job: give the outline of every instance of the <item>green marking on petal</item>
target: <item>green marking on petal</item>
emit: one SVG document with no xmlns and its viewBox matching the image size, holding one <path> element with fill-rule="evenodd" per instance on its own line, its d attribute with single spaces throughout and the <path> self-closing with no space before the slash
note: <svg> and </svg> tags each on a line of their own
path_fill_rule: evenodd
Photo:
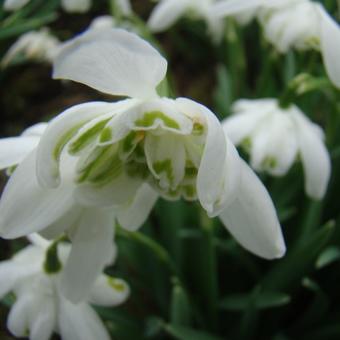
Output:
<svg viewBox="0 0 340 340">
<path fill-rule="evenodd" d="M 125 170 L 127 174 L 131 177 L 145 179 L 148 177 L 149 173 L 150 173 L 146 163 L 141 163 L 133 161 L 131 161 L 125 164 Z"/>
<path fill-rule="evenodd" d="M 53 151 L 53 156 L 56 161 L 58 161 L 63 150 L 65 146 L 72 138 L 77 132 L 85 123 L 85 122 L 82 123 L 75 126 L 69 130 L 60 138 L 59 139 Z"/>
<path fill-rule="evenodd" d="M 196 191 L 196 187 L 193 185 L 186 185 L 182 187 L 182 190 L 184 198 L 188 200 L 195 200 L 197 195 Z"/>
<path fill-rule="evenodd" d="M 122 280 L 110 277 L 108 277 L 107 280 L 109 285 L 115 290 L 122 293 L 126 291 L 126 286 Z"/>
<path fill-rule="evenodd" d="M 97 148 L 94 152 L 99 152 L 96 156 L 80 173 L 77 180 L 79 184 L 80 183 L 87 181 L 98 184 L 105 184 L 111 181 L 116 178 L 122 173 L 123 169 L 123 164 L 118 155 L 117 148 L 116 146 L 109 145 L 109 146 Z"/>
<path fill-rule="evenodd" d="M 203 125 L 197 122 L 195 122 L 193 126 L 193 129 L 192 134 L 196 136 L 200 136 L 204 134 L 205 129 Z"/>
<path fill-rule="evenodd" d="M 196 178 L 196 177 L 198 173 L 198 169 L 195 167 L 186 167 L 185 170 L 185 176 L 186 178 L 191 179 Z"/>
<path fill-rule="evenodd" d="M 263 168 L 272 169 L 276 168 L 278 164 L 276 159 L 273 157 L 267 156 L 269 157 L 266 157 L 262 163 Z"/>
<path fill-rule="evenodd" d="M 83 133 L 79 136 L 70 144 L 69 149 L 68 149 L 71 154 L 76 154 L 78 153 L 91 143 L 102 130 L 110 119 L 106 119 L 104 120 L 99 122 Z"/>
<path fill-rule="evenodd" d="M 112 140 L 112 130 L 108 127 L 107 127 L 103 129 L 100 135 L 99 140 L 102 143 L 108 142 Z"/>
<path fill-rule="evenodd" d="M 143 118 L 142 118 L 135 121 L 135 125 L 138 127 L 142 127 L 146 128 L 151 127 L 153 126 L 156 120 L 162 120 L 165 126 L 169 128 L 176 129 L 180 130 L 180 125 L 174 120 L 165 115 L 163 112 L 159 111 L 152 111 L 150 112 L 145 112 Z"/>
<path fill-rule="evenodd" d="M 165 173 L 167 178 L 171 184 L 174 180 L 172 163 L 170 159 L 166 159 L 166 160 L 156 162 L 153 164 L 153 168 L 156 173 L 156 174 L 160 175 L 161 173 Z"/>
</svg>

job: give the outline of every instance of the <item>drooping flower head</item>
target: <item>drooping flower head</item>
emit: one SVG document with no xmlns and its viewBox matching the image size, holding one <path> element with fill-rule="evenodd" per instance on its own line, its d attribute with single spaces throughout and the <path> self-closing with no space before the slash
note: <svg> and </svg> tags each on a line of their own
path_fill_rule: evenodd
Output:
<svg viewBox="0 0 340 340">
<path fill-rule="evenodd" d="M 75 247 L 79 250 L 106 248 L 99 245 L 109 239 L 101 230 L 109 230 L 110 215 L 102 215 L 104 211 L 116 217 L 123 228 L 134 230 L 142 225 L 159 196 L 169 200 L 177 199 L 198 200 L 210 216 L 219 216 L 230 231 L 243 246 L 258 255 L 267 258 L 275 258 L 283 255 L 285 247 L 274 206 L 267 192 L 257 177 L 239 157 L 233 145 L 225 135 L 221 125 L 214 114 L 204 106 L 185 98 L 171 99 L 157 96 L 157 86 L 165 77 L 167 66 L 165 59 L 149 44 L 134 34 L 118 29 L 89 31 L 66 44 L 55 60 L 54 77 L 81 82 L 107 94 L 131 97 L 114 103 L 98 102 L 82 104 L 68 109 L 50 122 L 35 152 L 19 165 L 7 185 L 0 204 L 0 228 L 4 237 L 17 237 L 28 232 L 42 230 L 67 217 L 70 228 L 75 207 L 87 212 L 85 216 L 75 214 L 88 228 L 79 228 L 79 240 L 85 240 L 86 247 Z M 20 187 L 28 173 L 38 178 Z M 17 205 L 23 205 L 20 215 L 12 216 Z M 92 242 L 88 232 L 99 234 Z M 30 200 L 29 209 L 25 202 L 29 196 Z M 25 220 L 25 229 L 18 224 Z M 101 264 L 106 261 L 102 251 Z M 107 228 L 99 227 L 103 222 Z M 93 220 L 93 226 L 87 225 Z"/>
<path fill-rule="evenodd" d="M 73 304 L 64 297 L 60 289 L 60 276 L 63 271 L 63 265 L 70 251 L 70 245 L 66 243 L 61 243 L 57 246 L 36 235 L 29 236 L 32 243 L 20 251 L 10 260 L 0 262 L 0 297 L 5 296 L 8 292 L 13 292 L 16 299 L 10 311 L 7 322 L 7 326 L 12 334 L 17 337 L 26 337 L 30 339 L 49 340 L 54 332 L 60 334 L 62 339 L 88 339 L 109 340 L 110 336 L 102 322 L 90 305 L 90 303 L 100 306 L 116 306 L 124 302 L 129 295 L 129 286 L 122 280 L 102 274 L 97 276 L 94 284 L 86 300 L 78 304 Z"/>
<path fill-rule="evenodd" d="M 58 39 L 50 33 L 48 29 L 43 28 L 38 31 L 31 31 L 26 33 L 19 37 L 17 41 L 11 46 L 3 58 L 1 62 L 2 66 L 7 66 L 13 60 L 18 56 L 23 55 L 27 59 L 37 61 L 41 61 L 52 62 L 54 56 L 57 54 L 60 43 Z"/>
<path fill-rule="evenodd" d="M 214 16 L 221 17 L 239 14 L 252 9 L 256 9 L 259 20 L 263 27 L 264 33 L 266 37 L 280 52 L 285 53 L 291 48 L 295 48 L 300 50 L 313 49 L 321 52 L 326 70 L 329 77 L 336 87 L 340 88 L 340 69 L 339 65 L 340 53 L 340 28 L 337 22 L 330 16 L 319 2 L 308 0 L 224 0 L 215 4 L 211 10 Z"/>
<path fill-rule="evenodd" d="M 233 106 L 233 115 L 223 122 L 224 129 L 236 145 L 244 145 L 250 154 L 250 162 L 252 167 L 258 171 L 264 171 L 274 176 L 284 176 L 299 157 L 302 162 L 305 173 L 305 186 L 307 194 L 314 199 L 322 199 L 325 194 L 330 176 L 331 167 L 329 154 L 324 144 L 324 134 L 321 128 L 309 120 L 296 105 L 291 105 L 286 109 L 280 108 L 277 99 L 262 99 L 258 100 L 238 100 Z"/>
</svg>

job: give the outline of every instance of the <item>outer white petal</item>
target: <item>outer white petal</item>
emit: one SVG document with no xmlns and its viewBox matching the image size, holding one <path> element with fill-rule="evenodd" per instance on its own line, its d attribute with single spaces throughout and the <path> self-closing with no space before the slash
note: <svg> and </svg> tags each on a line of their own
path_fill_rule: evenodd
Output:
<svg viewBox="0 0 340 340">
<path fill-rule="evenodd" d="M 35 149 L 39 142 L 39 137 L 28 136 L 26 137 L 16 137 L 0 139 L 0 170 L 16 165 L 23 161 L 23 160 L 31 151 Z"/>
<path fill-rule="evenodd" d="M 306 120 L 306 118 L 302 115 L 295 115 L 298 128 L 297 136 L 299 143 L 300 153 L 305 174 L 305 189 L 308 195 L 312 198 L 319 200 L 323 198 L 326 192 L 331 173 L 331 162 L 329 153 L 322 139 L 312 123 Z"/>
<path fill-rule="evenodd" d="M 24 130 L 24 131 L 22 134 L 22 136 L 30 136 L 41 137 L 46 130 L 48 123 L 41 122 L 43 123 L 38 123 Z"/>
<path fill-rule="evenodd" d="M 65 11 L 70 12 L 77 12 L 81 13 L 86 12 L 90 9 L 91 3 L 93 1 L 89 0 L 62 0 L 62 6 Z"/>
<path fill-rule="evenodd" d="M 107 307 L 120 305 L 126 301 L 130 293 L 130 288 L 124 280 L 119 279 L 110 277 L 106 275 L 100 275 L 97 279 L 92 289 L 89 301 L 93 304 L 103 306 L 107 306 Z"/>
<path fill-rule="evenodd" d="M 60 301 L 59 322 L 59 329 L 62 340 L 110 340 L 110 337 L 104 325 L 95 312 L 89 305 L 83 303 L 75 305 L 61 297 Z"/>
<path fill-rule="evenodd" d="M 321 49 L 324 61 L 325 66 L 329 77 L 336 87 L 340 88 L 340 29 L 339 25 L 335 22 L 325 10 L 322 6 L 318 6 L 321 22 Z"/>
<path fill-rule="evenodd" d="M 94 282 L 105 266 L 112 262 L 115 250 L 113 242 L 114 228 L 114 218 L 111 211 L 103 209 L 89 208 L 84 210 L 78 222 L 77 228 L 72 239 L 72 249 L 62 275 L 61 284 L 62 290 L 66 298 L 75 303 L 86 299 Z"/>
<path fill-rule="evenodd" d="M 224 187 L 225 173 L 223 172 L 227 155 L 226 140 L 224 132 L 222 127 L 216 116 L 207 108 L 193 101 L 184 98 L 180 98 L 176 100 L 184 112 L 198 113 L 205 121 L 205 125 L 207 132 L 206 141 L 197 177 L 197 190 L 199 201 L 207 212 L 212 216 L 215 214 L 215 206 L 219 201 L 223 193 Z"/>
<path fill-rule="evenodd" d="M 190 5 L 190 1 L 186 0 L 163 0 L 155 7 L 148 21 L 148 25 L 153 32 L 159 32 L 163 31 L 167 29 L 179 19 L 188 9 Z"/>
<path fill-rule="evenodd" d="M 30 315 L 33 311 L 34 303 L 34 296 L 31 294 L 24 294 L 19 296 L 18 296 L 16 301 L 12 307 L 9 314 L 7 321 L 7 327 L 14 336 L 19 337 L 23 337 L 27 336 L 27 330 L 29 330 L 29 319 Z"/>
<path fill-rule="evenodd" d="M 3 4 L 5 10 L 11 11 L 19 9 L 27 4 L 30 0 L 5 0 L 4 6 Z"/>
<path fill-rule="evenodd" d="M 61 114 L 52 120 L 42 137 L 38 148 L 37 157 L 37 175 L 40 184 L 45 187 L 57 187 L 60 183 L 60 175 L 59 164 L 61 148 L 70 140 L 80 127 L 92 119 L 114 111 L 121 103 L 113 104 L 101 102 L 93 102 L 74 106 Z"/>
<path fill-rule="evenodd" d="M 267 191 L 261 182 L 245 162 L 241 160 L 241 180 L 238 194 L 235 200 L 230 204 L 226 208 L 219 216 L 223 223 L 240 244 L 248 250 L 261 257 L 268 259 L 278 258 L 284 255 L 285 251 L 285 245 L 280 226 L 273 203 Z"/>
<path fill-rule="evenodd" d="M 44 297 L 40 296 L 40 305 L 38 310 L 30 316 L 32 318 L 30 328 L 29 340 L 49 340 L 55 328 L 57 322 L 56 315 L 56 308 L 54 298 L 54 296 L 48 297 L 44 296 Z"/>
<path fill-rule="evenodd" d="M 73 202 L 72 193 L 73 188 L 70 181 L 66 180 L 56 189 L 45 189 L 40 186 L 37 181 L 35 172 L 36 158 L 36 153 L 34 150 L 18 167 L 10 178 L 5 188 L 0 201 L 0 233 L 3 238 L 16 238 L 22 236 L 41 230 L 45 228 L 65 214 L 72 206 Z M 67 160 L 64 164 L 66 169 L 70 164 Z"/>
<path fill-rule="evenodd" d="M 117 213 L 117 219 L 120 225 L 125 229 L 131 231 L 135 231 L 144 224 L 158 198 L 158 194 L 147 184 L 143 184 L 136 194 L 134 198 L 131 203 L 120 208 Z"/>
<path fill-rule="evenodd" d="M 68 79 L 82 83 L 108 94 L 127 96 L 137 98 L 147 98 L 156 96 L 156 87 L 162 81 L 166 74 L 167 64 L 166 60 L 151 45 L 134 34 L 119 29 L 91 30 L 77 37 L 64 45 L 55 60 L 54 67 L 54 78 L 63 79 Z"/>
</svg>

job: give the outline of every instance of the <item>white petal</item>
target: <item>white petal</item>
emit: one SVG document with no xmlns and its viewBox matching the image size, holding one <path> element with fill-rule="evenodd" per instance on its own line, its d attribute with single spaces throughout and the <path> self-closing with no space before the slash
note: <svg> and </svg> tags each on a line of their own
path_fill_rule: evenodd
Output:
<svg viewBox="0 0 340 340">
<path fill-rule="evenodd" d="M 332 19 L 322 6 L 318 6 L 319 11 L 321 19 L 321 49 L 324 61 L 328 76 L 337 88 L 340 88 L 340 62 L 339 64 L 340 56 L 340 28 L 334 19 Z"/>
<path fill-rule="evenodd" d="M 5 0 L 4 7 L 4 9 L 10 11 L 17 10 L 26 5 L 30 0 Z"/>
<path fill-rule="evenodd" d="M 147 184 L 143 184 L 136 194 L 134 198 L 131 203 L 125 206 L 120 208 L 117 213 L 117 219 L 120 225 L 125 229 L 131 231 L 135 231 L 144 224 L 158 198 L 158 194 Z"/>
<path fill-rule="evenodd" d="M 91 294 L 89 301 L 96 305 L 109 307 L 114 306 L 120 305 L 126 301 L 129 295 L 130 291 L 129 287 L 125 281 L 120 279 L 110 277 L 106 275 L 100 275 L 97 279 L 92 289 Z"/>
<path fill-rule="evenodd" d="M 7 327 L 14 336 L 19 337 L 26 337 L 29 329 L 29 317 L 32 312 L 34 304 L 34 299 L 33 295 L 29 294 L 25 294 L 18 296 L 16 301 L 11 308 L 7 321 Z"/>
<path fill-rule="evenodd" d="M 207 212 L 212 216 L 215 212 L 215 206 L 219 201 L 223 192 L 223 185 L 225 177 L 225 173 L 223 172 L 227 155 L 225 134 L 221 125 L 216 116 L 207 108 L 193 101 L 184 98 L 180 98 L 176 101 L 182 108 L 183 112 L 188 112 L 194 115 L 195 113 L 200 115 L 201 119 L 205 120 L 205 124 L 207 132 L 206 141 L 197 177 L 197 190 L 199 201 Z"/>
<path fill-rule="evenodd" d="M 212 4 L 211 13 L 214 16 L 221 17 L 233 15 L 242 13 L 243 12 L 249 10 L 254 9 L 259 6 L 266 2 L 266 0 L 227 0 L 223 1 L 217 1 L 213 6 Z"/>
<path fill-rule="evenodd" d="M 70 12 L 76 12 L 80 13 L 87 12 L 90 8 L 91 4 L 91 0 L 62 0 L 62 6 L 65 11 Z"/>
<path fill-rule="evenodd" d="M 257 177 L 245 162 L 241 160 L 241 180 L 238 195 L 234 201 L 226 207 L 219 217 L 230 232 L 243 247 L 261 257 L 268 259 L 278 258 L 284 255 L 285 251 L 285 246 L 280 226 L 273 203 L 266 189 Z"/>
<path fill-rule="evenodd" d="M 27 136 L 28 137 L 18 137 L 6 138 L 0 139 L 0 170 L 5 169 L 18 164 L 23 161 L 23 160 L 31 151 L 35 149 L 39 142 L 39 138 L 35 137 L 31 137 Z"/>
<path fill-rule="evenodd" d="M 227 152 L 227 156 L 225 161 L 224 174 L 223 192 L 220 198 L 215 206 L 214 213 L 209 215 L 212 217 L 219 215 L 224 209 L 227 206 L 234 200 L 238 192 L 241 178 L 240 173 L 240 169 L 241 165 L 240 161 L 240 157 L 235 147 L 226 135 Z"/>
<path fill-rule="evenodd" d="M 103 209 L 89 208 L 84 210 L 80 218 L 74 235 L 72 238 L 72 247 L 70 255 L 62 274 L 62 290 L 66 298 L 75 303 L 79 302 L 87 297 L 94 282 L 105 266 L 111 263 L 113 259 L 114 253 L 113 234 L 114 236 L 114 218 L 111 211 Z"/>
<path fill-rule="evenodd" d="M 265 118 L 268 113 L 264 108 L 260 109 L 256 103 L 250 107 L 245 103 L 245 105 L 241 105 L 244 100 L 238 100 L 233 106 L 233 111 L 237 113 L 225 119 L 222 124 L 224 130 L 227 135 L 235 145 L 238 145 L 246 139 L 257 126 L 261 120 Z"/>
<path fill-rule="evenodd" d="M 320 135 L 311 122 L 307 121 L 305 117 L 301 115 L 295 115 L 298 128 L 298 138 L 300 149 L 300 153 L 305 174 L 305 189 L 308 195 L 309 196 L 317 200 L 321 200 L 324 196 L 326 192 L 331 173 L 331 162 L 329 153 Z"/>
<path fill-rule="evenodd" d="M 72 193 L 73 188 L 69 181 L 63 181 L 61 186 L 56 189 L 47 189 L 41 188 L 37 181 L 35 172 L 36 158 L 36 153 L 32 152 L 18 167 L 10 178 L 5 188 L 0 201 L 0 233 L 3 238 L 16 238 L 22 236 L 41 230 L 45 228 L 65 214 L 72 206 L 73 202 Z M 69 164 L 67 161 L 64 164 L 66 168 Z"/>
<path fill-rule="evenodd" d="M 185 165 L 186 157 L 183 138 L 170 134 L 164 134 L 157 136 L 151 134 L 147 134 L 144 146 L 148 167 L 158 181 L 161 187 L 165 189 L 176 189 L 183 179 L 185 174 Z"/>
<path fill-rule="evenodd" d="M 30 317 L 32 318 L 31 323 L 29 338 L 31 340 L 49 340 L 52 334 L 55 327 L 57 321 L 56 316 L 56 308 L 53 296 L 49 297 L 43 296 L 39 297 L 44 300 L 40 304 L 39 309 Z"/>
<path fill-rule="evenodd" d="M 166 60 L 151 45 L 134 34 L 120 29 L 90 30 L 82 35 L 77 37 L 64 45 L 55 60 L 54 67 L 54 78 L 63 79 L 68 79 L 82 83 L 107 94 L 126 96 L 137 98 L 148 98 L 151 96 L 156 96 L 156 87 L 162 81 L 166 74 L 167 64 Z"/>
<path fill-rule="evenodd" d="M 101 186 L 94 184 L 86 184 L 78 185 L 74 193 L 75 198 L 77 202 L 83 205 L 90 206 L 109 207 L 115 205 L 121 205 L 126 203 L 130 201 L 135 195 L 142 182 L 140 178 L 127 176 L 124 171 L 118 178 L 116 178 L 111 182 Z"/>
<path fill-rule="evenodd" d="M 37 175 L 40 184 L 45 187 L 57 187 L 60 183 L 60 175 L 59 162 L 62 150 L 66 143 L 75 135 L 82 125 L 95 118 L 114 111 L 117 105 L 103 102 L 92 102 L 74 106 L 59 115 L 51 121 L 47 129 L 41 138 L 41 142 L 39 145 L 37 155 Z"/>
<path fill-rule="evenodd" d="M 25 130 L 24 131 L 22 134 L 22 136 L 30 136 L 41 137 L 46 130 L 48 123 L 38 123 L 32 126 L 31 126 Z"/>
<path fill-rule="evenodd" d="M 64 340 L 110 340 L 110 337 L 104 325 L 92 308 L 88 305 L 84 303 L 79 304 L 75 305 L 65 299 L 61 298 L 60 304 L 59 321 L 59 327 L 61 338 Z"/>
<path fill-rule="evenodd" d="M 148 21 L 148 25 L 152 32 L 160 32 L 165 30 L 177 21 L 188 9 L 190 5 L 190 1 L 186 0 L 163 0 L 155 7 Z"/>
<path fill-rule="evenodd" d="M 118 6 L 120 10 L 123 15 L 128 16 L 132 15 L 132 10 L 130 2 L 130 0 L 115 0 L 117 5 Z"/>
</svg>

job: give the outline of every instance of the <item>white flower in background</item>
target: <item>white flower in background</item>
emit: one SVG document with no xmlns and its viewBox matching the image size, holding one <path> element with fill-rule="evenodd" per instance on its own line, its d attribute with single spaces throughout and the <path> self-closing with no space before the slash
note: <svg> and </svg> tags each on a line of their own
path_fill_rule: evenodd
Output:
<svg viewBox="0 0 340 340">
<path fill-rule="evenodd" d="M 80 13 L 85 12 L 89 10 L 92 2 L 91 0 L 61 0 L 61 3 L 64 10 L 68 12 L 78 12 Z M 4 9 L 8 11 L 12 11 L 17 10 L 21 8 L 27 4 L 30 0 L 5 0 L 4 5 Z"/>
<path fill-rule="evenodd" d="M 308 0 L 238 0 L 224 0 L 219 2 L 211 9 L 212 15 L 221 18 L 227 15 L 235 15 L 252 9 L 256 9 L 266 37 L 280 52 L 284 53 L 293 48 L 302 50 L 309 49 L 314 49 L 320 51 L 322 55 L 327 73 L 329 77 L 336 87 L 340 88 L 340 27 L 334 19 L 330 16 L 319 2 Z"/>
<path fill-rule="evenodd" d="M 43 28 L 38 31 L 31 31 L 24 34 L 20 36 L 16 42 L 11 46 L 3 58 L 1 62 L 2 66 L 6 66 L 12 62 L 15 58 L 22 55 L 27 59 L 31 60 L 52 62 L 53 58 L 57 54 L 59 47 L 60 43 L 58 39 L 50 33 L 48 29 Z"/>
<path fill-rule="evenodd" d="M 86 301 L 77 304 L 73 304 L 65 298 L 60 290 L 60 277 L 63 270 L 63 264 L 70 251 L 70 245 L 66 243 L 59 243 L 56 250 L 53 245 L 36 234 L 30 237 L 32 243 L 15 255 L 12 259 L 0 262 L 0 298 L 12 291 L 15 295 L 16 299 L 10 311 L 7 322 L 7 327 L 15 337 L 27 337 L 31 340 L 48 340 L 54 332 L 58 333 L 63 340 L 73 340 L 77 339 L 88 340 L 109 340 L 110 337 L 104 325 L 90 304 L 101 306 L 116 306 L 126 301 L 129 295 L 129 287 L 123 280 L 106 276 L 102 274 L 98 275 Z"/>
<path fill-rule="evenodd" d="M 223 123 L 224 130 L 236 145 L 244 145 L 250 156 L 250 164 L 256 171 L 264 171 L 274 176 L 282 176 L 287 173 L 295 161 L 300 158 L 304 167 L 305 177 L 305 190 L 310 197 L 316 199 L 322 199 L 326 192 L 331 170 L 330 156 L 324 144 L 324 134 L 320 127 L 310 121 L 297 106 L 292 105 L 286 109 L 280 108 L 277 99 L 261 99 L 259 100 L 238 100 L 233 106 L 234 115 L 226 119 Z"/>
<path fill-rule="evenodd" d="M 209 31 L 217 42 L 222 37 L 224 26 L 224 19 L 211 14 L 210 8 L 216 0 L 159 0 L 159 2 L 154 9 L 149 19 L 148 25 L 152 32 L 161 32 L 166 30 L 176 22 L 182 16 L 190 14 L 194 17 L 200 18 L 206 21 Z"/>
<path fill-rule="evenodd" d="M 87 227 L 78 229 L 81 248 L 73 245 L 72 250 L 78 248 L 77 254 L 85 259 L 87 249 L 94 253 L 100 249 L 104 260 L 105 242 L 113 239 L 106 235 L 110 219 L 94 212 L 101 211 L 115 215 L 122 227 L 133 231 L 143 224 L 158 197 L 173 200 L 183 197 L 188 200 L 198 200 L 211 217 L 219 215 L 228 229 L 243 246 L 258 255 L 267 258 L 275 258 L 284 255 L 285 248 L 281 230 L 273 204 L 265 188 L 253 172 L 239 157 L 234 147 L 225 135 L 221 125 L 213 113 L 203 106 L 191 100 L 183 98 L 175 99 L 161 98 L 157 95 L 156 86 L 165 78 L 167 63 L 153 47 L 134 34 L 118 29 L 105 30 L 91 30 L 67 43 L 55 60 L 54 76 L 84 83 L 100 91 L 114 95 L 126 96 L 131 98 L 114 103 L 95 102 L 74 106 L 51 121 L 39 144 L 37 151 L 30 154 L 18 167 L 9 180 L 0 202 L 0 228 L 2 237 L 11 238 L 42 230 L 56 221 L 71 220 L 76 207 L 81 207 L 80 221 Z M 78 269 L 74 266 L 74 276 Z M 103 237 L 92 237 L 97 234 Z M 107 225 L 107 229 L 99 225 Z M 54 232 L 59 229 L 54 226 Z"/>
</svg>

